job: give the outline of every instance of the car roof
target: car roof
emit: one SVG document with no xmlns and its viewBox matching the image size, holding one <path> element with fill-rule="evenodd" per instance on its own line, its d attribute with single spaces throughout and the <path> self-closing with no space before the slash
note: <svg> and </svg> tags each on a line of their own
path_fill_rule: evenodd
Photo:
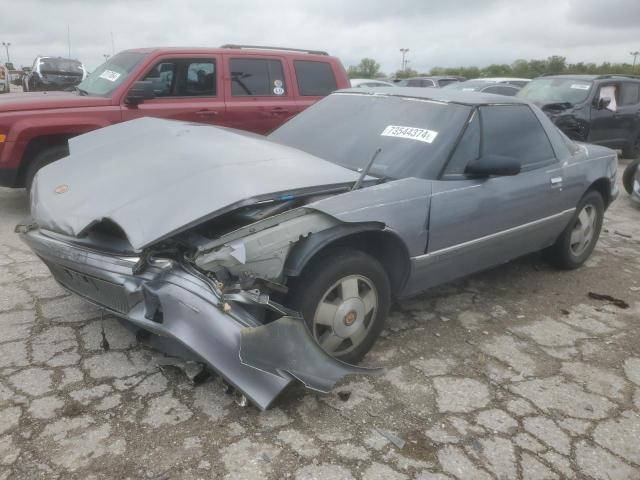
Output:
<svg viewBox="0 0 640 480">
<path fill-rule="evenodd" d="M 349 80 L 352 82 L 360 83 L 369 82 L 376 82 L 386 84 L 390 84 L 390 82 L 385 80 L 378 79 L 358 78 L 353 78 Z"/>
<path fill-rule="evenodd" d="M 551 75 L 544 75 L 534 78 L 537 79 L 549 78 L 568 79 L 572 79 L 588 81 L 603 80 L 619 79 L 640 81 L 640 76 L 635 75 L 615 74 L 598 75 L 580 74 L 555 74 Z"/>
<path fill-rule="evenodd" d="M 455 88 L 452 86 L 462 87 L 466 86 L 473 87 L 499 86 L 502 87 L 514 88 L 518 89 L 520 87 L 489 79 L 481 79 L 475 79 L 459 82 L 453 83 L 445 86 L 444 88 Z"/>
<path fill-rule="evenodd" d="M 528 78 L 508 77 L 478 77 L 480 78 L 476 78 L 469 80 L 472 81 L 485 81 L 498 83 L 502 82 L 515 81 L 528 81 L 532 80 Z"/>
<path fill-rule="evenodd" d="M 450 89 L 423 88 L 415 87 L 381 87 L 374 90 L 365 90 L 357 88 L 339 90 L 334 94 L 355 94 L 377 96 L 388 96 L 409 98 L 467 105 L 471 106 L 493 104 L 523 104 L 528 105 L 531 103 L 523 98 L 475 92 L 468 92 Z"/>
<path fill-rule="evenodd" d="M 465 78 L 464 77 L 452 75 L 442 75 L 438 76 L 417 76 L 405 78 L 408 80 L 413 79 L 432 79 L 436 80 L 449 79 L 455 79 L 459 80 L 463 78 Z"/>
</svg>

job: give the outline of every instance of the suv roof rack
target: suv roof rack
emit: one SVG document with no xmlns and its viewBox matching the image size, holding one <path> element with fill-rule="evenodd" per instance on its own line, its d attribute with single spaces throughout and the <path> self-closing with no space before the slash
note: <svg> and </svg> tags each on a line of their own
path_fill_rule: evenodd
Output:
<svg viewBox="0 0 640 480">
<path fill-rule="evenodd" d="M 224 44 L 219 48 L 242 49 L 250 49 L 271 50 L 284 51 L 299 52 L 311 54 L 322 55 L 328 56 L 329 55 L 326 51 L 314 50 L 301 49 L 295 48 L 279 47 L 267 46 L 254 45 L 232 44 Z"/>
</svg>

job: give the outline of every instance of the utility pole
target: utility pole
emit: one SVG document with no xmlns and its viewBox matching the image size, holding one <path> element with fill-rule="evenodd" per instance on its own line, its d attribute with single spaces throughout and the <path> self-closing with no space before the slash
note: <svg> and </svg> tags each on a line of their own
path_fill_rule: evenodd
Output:
<svg viewBox="0 0 640 480">
<path fill-rule="evenodd" d="M 402 71 L 406 70 L 406 62 L 405 57 L 407 52 L 409 52 L 409 48 L 400 48 L 400 52 L 402 53 L 402 58 L 401 69 Z"/>
<path fill-rule="evenodd" d="M 7 61 L 7 63 L 11 63 L 9 53 L 9 48 L 11 45 L 11 43 L 9 42 L 2 42 L 2 46 L 4 46 L 6 51 Z"/>
<path fill-rule="evenodd" d="M 109 54 L 103 54 L 103 56 L 105 60 L 106 62 L 110 56 Z"/>
<path fill-rule="evenodd" d="M 70 32 L 70 28 L 69 24 L 67 25 L 68 29 L 68 58 L 71 58 L 71 47 Z"/>
<path fill-rule="evenodd" d="M 113 32 L 110 32 L 111 39 L 112 53 L 111 55 L 114 55 L 115 53 L 114 43 L 114 39 Z"/>
<path fill-rule="evenodd" d="M 636 73 L 635 72 L 636 58 L 637 60 L 638 55 L 640 55 L 640 51 L 633 51 L 635 52 L 630 52 L 630 56 L 631 54 L 633 57 L 633 63 L 632 70 L 632 74 Z"/>
</svg>

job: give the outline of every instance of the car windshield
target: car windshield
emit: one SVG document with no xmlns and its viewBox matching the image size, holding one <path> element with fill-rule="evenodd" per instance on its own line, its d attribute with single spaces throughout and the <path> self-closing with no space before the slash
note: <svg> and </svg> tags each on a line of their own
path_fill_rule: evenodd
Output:
<svg viewBox="0 0 640 480">
<path fill-rule="evenodd" d="M 125 79 L 140 61 L 144 58 L 146 54 L 137 52 L 122 52 L 110 58 L 91 73 L 77 87 L 81 93 L 92 96 L 109 96 Z"/>
<path fill-rule="evenodd" d="M 539 78 L 531 81 L 518 92 L 517 96 L 534 102 L 547 104 L 552 103 L 563 103 L 567 102 L 573 104 L 580 103 L 587 99 L 592 87 L 592 81 L 576 78 Z"/>
<path fill-rule="evenodd" d="M 60 73 L 81 75 L 83 74 L 82 65 L 79 61 L 71 59 L 57 58 L 42 58 L 40 61 L 40 73 Z"/>
<path fill-rule="evenodd" d="M 301 113 L 269 135 L 270 139 L 294 147 L 355 171 L 364 168 L 378 148 L 382 149 L 370 170 L 370 175 L 394 179 L 412 177 L 430 178 L 432 172 L 445 162 L 472 108 L 465 105 L 402 97 L 379 95 L 344 94 L 338 93 L 329 96 Z"/>
</svg>

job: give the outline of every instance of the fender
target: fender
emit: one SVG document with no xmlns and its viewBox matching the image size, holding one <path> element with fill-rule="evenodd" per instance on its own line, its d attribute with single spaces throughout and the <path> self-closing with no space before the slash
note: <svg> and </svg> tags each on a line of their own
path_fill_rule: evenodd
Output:
<svg viewBox="0 0 640 480">
<path fill-rule="evenodd" d="M 317 232 L 296 244 L 290 253 L 285 263 L 284 272 L 285 276 L 299 276 L 304 268 L 313 257 L 321 250 L 328 245 L 340 239 L 359 233 L 371 231 L 383 231 L 384 225 L 373 222 L 368 223 L 352 224 L 341 224 L 323 231 Z"/>
<path fill-rule="evenodd" d="M 402 291 L 411 271 L 410 256 L 406 245 L 398 235 L 383 224 L 375 222 L 365 223 L 345 223 L 313 234 L 296 244 L 287 258 L 283 272 L 285 276 L 290 277 L 299 276 L 313 257 L 326 247 L 338 242 L 351 239 L 356 240 L 358 235 L 366 233 L 375 233 L 387 236 L 399 249 L 379 250 L 380 244 L 375 245 L 371 243 L 366 244 L 366 251 L 373 254 L 383 265 L 389 274 L 394 292 L 398 293 Z"/>
</svg>

